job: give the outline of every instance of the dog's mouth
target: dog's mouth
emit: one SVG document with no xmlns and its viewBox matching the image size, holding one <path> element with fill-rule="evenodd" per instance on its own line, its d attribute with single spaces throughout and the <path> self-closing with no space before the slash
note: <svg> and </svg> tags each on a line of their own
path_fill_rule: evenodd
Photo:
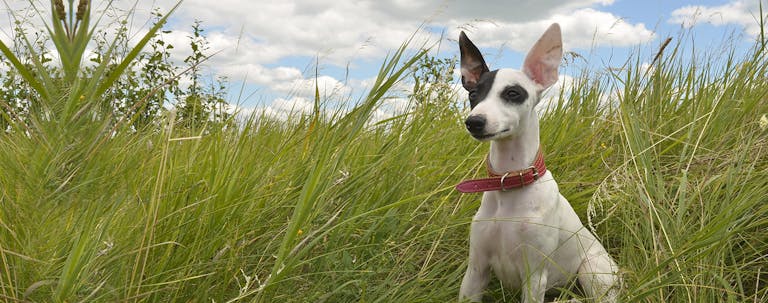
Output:
<svg viewBox="0 0 768 303">
<path fill-rule="evenodd" d="M 508 128 L 497 132 L 488 134 L 482 133 L 484 134 L 471 133 L 470 132 L 471 136 L 477 140 L 482 141 L 492 140 L 503 136 L 511 130 Z"/>
</svg>

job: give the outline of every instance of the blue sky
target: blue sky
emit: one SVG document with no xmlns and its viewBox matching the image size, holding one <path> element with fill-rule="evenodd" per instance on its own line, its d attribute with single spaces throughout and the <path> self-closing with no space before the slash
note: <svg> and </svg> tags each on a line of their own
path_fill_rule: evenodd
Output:
<svg viewBox="0 0 768 303">
<path fill-rule="evenodd" d="M 638 1 L 620 0 L 499 0 L 470 1 L 454 0 L 263 0 L 255 1 L 233 0 L 185 0 L 166 28 L 173 30 L 163 38 L 177 46 L 173 55 L 183 59 L 189 52 L 186 47 L 194 19 L 202 20 L 212 51 L 219 52 L 206 66 L 211 74 L 228 76 L 233 91 L 238 91 L 241 83 L 245 82 L 247 99 L 241 100 L 239 106 L 248 111 L 262 111 L 279 116 L 291 111 L 308 111 L 315 83 L 314 64 L 319 61 L 319 85 L 322 93 L 332 99 L 347 100 L 346 96 L 364 93 L 387 53 L 393 51 L 424 24 L 430 30 L 420 30 L 416 36 L 419 41 L 439 42 L 441 33 L 446 34 L 439 56 L 452 57 L 458 52 L 454 39 L 463 28 L 485 54 L 491 68 L 519 66 L 526 51 L 551 22 L 561 23 L 565 49 L 584 55 L 590 68 L 602 68 L 622 64 L 631 53 L 638 53 L 649 61 L 662 41 L 669 36 L 676 38 L 684 31 L 695 40 L 697 48 L 721 47 L 725 36 L 736 35 L 734 48 L 741 50 L 748 48 L 760 31 L 757 21 L 760 1 L 768 8 L 768 0 L 685 0 L 675 1 L 653 0 Z M 139 34 L 146 29 L 145 22 L 154 6 L 166 12 L 177 0 L 138 0 L 136 10 L 134 32 Z M 8 12 L 4 12 L 0 17 L 3 30 L 0 39 L 7 39 Z M 114 6 L 129 8 L 136 0 L 116 0 Z M 24 5 L 27 0 L 9 1 L 11 7 Z M 103 9 L 105 0 L 94 0 L 95 7 Z M 406 82 L 400 89 L 406 94 L 409 86 Z M 230 98 L 233 102 L 238 101 L 234 93 Z"/>
</svg>

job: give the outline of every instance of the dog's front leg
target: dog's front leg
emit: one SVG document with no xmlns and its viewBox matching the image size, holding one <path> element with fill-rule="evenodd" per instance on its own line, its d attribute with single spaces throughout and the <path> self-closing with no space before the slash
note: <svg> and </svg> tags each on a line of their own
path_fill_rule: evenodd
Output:
<svg viewBox="0 0 768 303">
<path fill-rule="evenodd" d="M 460 288 L 459 302 L 464 302 L 468 301 L 473 302 L 481 302 L 484 291 L 490 279 L 490 269 L 487 258 L 484 258 L 481 254 L 471 247 L 470 248 L 468 266 Z"/>
<path fill-rule="evenodd" d="M 587 256 L 579 268 L 578 277 L 579 282 L 584 289 L 588 296 L 592 297 L 597 302 L 617 302 L 618 288 L 620 282 L 618 274 L 618 267 L 611 257 L 599 243 L 596 244 L 595 252 Z"/>
<path fill-rule="evenodd" d="M 537 270 L 532 272 L 531 272 L 529 276 L 523 286 L 522 293 L 522 303 L 540 303 L 544 302 L 545 294 L 547 287 L 547 274 L 546 270 Z"/>
</svg>

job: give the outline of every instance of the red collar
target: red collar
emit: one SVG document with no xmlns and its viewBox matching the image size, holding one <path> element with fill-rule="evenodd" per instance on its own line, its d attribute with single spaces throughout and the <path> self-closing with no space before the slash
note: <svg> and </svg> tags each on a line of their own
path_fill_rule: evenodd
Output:
<svg viewBox="0 0 768 303">
<path fill-rule="evenodd" d="M 510 189 L 522 187 L 533 183 L 547 172 L 541 148 L 539 148 L 535 160 L 531 166 L 522 170 L 506 172 L 500 174 L 495 172 L 491 169 L 489 159 L 485 160 L 489 178 L 466 180 L 457 185 L 456 188 L 459 192 L 466 193 L 471 193 L 491 191 L 505 191 Z"/>
</svg>

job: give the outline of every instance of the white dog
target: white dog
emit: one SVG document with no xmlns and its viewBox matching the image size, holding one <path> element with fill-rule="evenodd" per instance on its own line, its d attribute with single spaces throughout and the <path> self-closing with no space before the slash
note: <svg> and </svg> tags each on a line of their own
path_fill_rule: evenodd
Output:
<svg viewBox="0 0 768 303">
<path fill-rule="evenodd" d="M 460 38 L 462 84 L 468 92 L 472 110 L 465 122 L 468 131 L 477 140 L 490 141 L 490 151 L 487 161 L 490 178 L 465 181 L 456 187 L 463 192 L 484 192 L 481 205 L 471 225 L 470 244 L 468 268 L 462 282 L 459 299 L 479 302 L 489 281 L 491 268 L 503 286 L 521 289 L 523 303 L 543 302 L 546 290 L 565 285 L 576 276 L 586 295 L 600 302 L 616 302 L 618 279 L 617 266 L 598 240 L 585 228 L 569 203 L 560 193 L 552 174 L 547 170 L 540 150 L 539 125 L 537 114 L 534 109 L 543 91 L 557 81 L 559 65 L 563 57 L 560 25 L 552 24 L 527 54 L 521 71 L 510 69 L 489 70 L 479 50 L 462 31 Z"/>
</svg>

